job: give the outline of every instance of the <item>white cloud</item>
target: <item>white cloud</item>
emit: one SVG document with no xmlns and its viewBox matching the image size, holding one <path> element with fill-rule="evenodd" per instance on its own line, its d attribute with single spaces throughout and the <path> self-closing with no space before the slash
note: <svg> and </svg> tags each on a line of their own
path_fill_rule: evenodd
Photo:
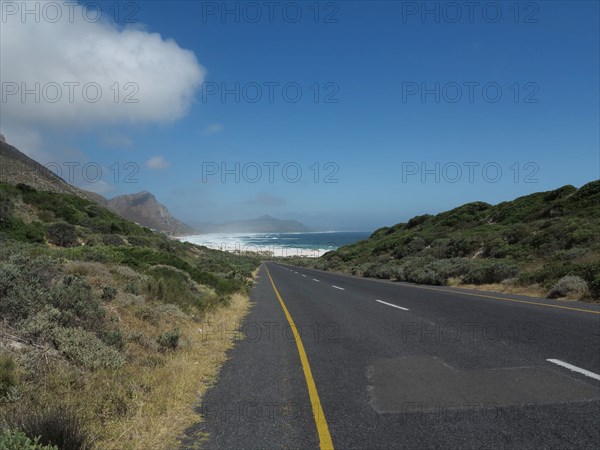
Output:
<svg viewBox="0 0 600 450">
<path fill-rule="evenodd" d="M 218 123 L 212 123 L 214 124 L 210 124 L 202 131 L 206 134 L 214 134 L 222 132 L 224 130 L 224 126 L 222 124 Z"/>
<path fill-rule="evenodd" d="M 160 156 L 155 156 L 151 158 L 146 162 L 146 166 L 150 169 L 157 170 L 162 170 L 167 168 L 170 164 L 166 161 L 164 157 Z"/>
<path fill-rule="evenodd" d="M 183 49 L 172 39 L 164 39 L 157 33 L 151 33 L 138 27 L 121 28 L 104 20 L 94 23 L 82 19 L 82 6 L 76 3 L 71 23 L 68 8 L 64 6 L 61 20 L 53 24 L 43 18 L 37 24 L 34 16 L 5 16 L 0 28 L 0 50 L 2 57 L 0 76 L 2 83 L 2 103 L 3 127 L 13 128 L 19 126 L 66 128 L 91 124 L 95 126 L 113 123 L 169 122 L 184 116 L 188 110 L 196 92 L 204 80 L 205 72 L 193 52 Z M 39 98 L 32 94 L 22 97 L 23 88 L 34 90 Z M 13 89 L 18 89 L 17 95 L 9 95 Z M 102 95 L 93 103 L 97 91 Z M 65 5 L 70 2 L 53 2 L 59 5 Z M 71 88 L 67 83 L 80 83 Z M 23 6 L 24 2 L 11 2 Z M 125 100 L 138 100 L 130 104 Z"/>
</svg>

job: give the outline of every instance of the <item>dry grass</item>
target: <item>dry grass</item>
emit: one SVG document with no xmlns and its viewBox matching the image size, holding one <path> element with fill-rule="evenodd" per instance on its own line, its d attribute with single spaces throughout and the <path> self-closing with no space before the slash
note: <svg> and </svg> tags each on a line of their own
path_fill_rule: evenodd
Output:
<svg viewBox="0 0 600 450">
<path fill-rule="evenodd" d="M 96 262 L 69 261 L 65 263 L 65 272 L 71 274 L 85 277 L 92 287 L 96 287 L 97 288 L 103 285 L 114 284 L 113 278 L 107 266 L 104 264 Z"/>
<path fill-rule="evenodd" d="M 229 330 L 243 319 L 249 308 L 248 297 L 236 294 L 232 298 L 229 306 L 207 314 L 203 322 L 189 321 L 180 328 L 186 341 L 181 349 L 164 357 L 164 366 L 149 369 L 138 364 L 128 365 L 126 378 L 132 377 L 147 388 L 149 394 L 141 396 L 133 401 L 133 407 L 126 416 L 107 423 L 103 435 L 95 446 L 100 449 L 157 449 L 174 447 L 178 442 L 178 438 L 185 429 L 200 420 L 200 416 L 194 411 L 193 407 L 216 378 L 219 370 L 226 359 L 226 353 L 233 345 L 233 336 L 220 333 L 208 333 L 202 327 L 204 323 L 225 324 Z M 137 329 L 143 328 L 142 324 L 136 324 Z M 138 356 L 137 360 L 144 360 Z"/>
<path fill-rule="evenodd" d="M 540 287 L 530 286 L 518 286 L 498 283 L 490 284 L 472 285 L 474 284 L 449 284 L 449 285 L 461 288 L 494 293 L 498 293 L 522 295 L 541 298 L 546 298 L 547 294 L 547 290 Z"/>
</svg>

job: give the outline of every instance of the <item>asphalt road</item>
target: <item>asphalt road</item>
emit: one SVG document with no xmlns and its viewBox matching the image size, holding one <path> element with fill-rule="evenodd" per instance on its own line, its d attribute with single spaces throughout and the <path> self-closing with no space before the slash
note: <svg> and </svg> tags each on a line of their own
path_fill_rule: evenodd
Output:
<svg viewBox="0 0 600 450">
<path fill-rule="evenodd" d="M 600 308 L 596 305 L 371 280 L 266 262 L 261 268 L 252 293 L 253 307 L 242 327 L 243 337 L 232 350 L 215 386 L 208 391 L 199 409 L 205 420 L 188 431 L 183 448 L 237 449 L 308 448 L 365 449 L 420 448 L 600 448 Z M 295 323 L 296 337 L 289 322 Z"/>
</svg>

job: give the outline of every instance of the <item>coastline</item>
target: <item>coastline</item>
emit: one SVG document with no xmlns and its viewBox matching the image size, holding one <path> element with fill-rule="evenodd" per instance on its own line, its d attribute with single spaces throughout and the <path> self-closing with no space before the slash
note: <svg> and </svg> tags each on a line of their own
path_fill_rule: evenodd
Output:
<svg viewBox="0 0 600 450">
<path fill-rule="evenodd" d="M 274 257 L 298 257 L 317 258 L 346 244 L 346 242 L 336 242 L 330 237 L 343 233 L 355 233 L 353 232 L 327 231 L 314 231 L 312 232 L 279 232 L 245 233 L 241 232 L 233 233 L 209 233 L 184 236 L 177 236 L 178 240 L 192 243 L 213 249 L 242 254 L 251 253 L 263 254 Z M 302 236 L 316 237 L 314 239 L 302 239 Z M 318 239 L 318 235 L 325 235 L 326 239 Z M 368 232 L 356 232 L 365 234 Z"/>
</svg>

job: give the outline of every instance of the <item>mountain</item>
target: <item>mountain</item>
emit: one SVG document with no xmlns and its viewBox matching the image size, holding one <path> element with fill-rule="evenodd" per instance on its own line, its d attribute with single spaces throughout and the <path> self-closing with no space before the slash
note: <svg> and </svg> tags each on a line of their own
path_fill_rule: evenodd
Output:
<svg viewBox="0 0 600 450">
<path fill-rule="evenodd" d="M 4 136 L 0 134 L 0 182 L 16 185 L 25 184 L 39 191 L 49 191 L 64 194 L 71 194 L 91 201 L 115 211 L 123 217 L 136 222 L 140 225 L 174 235 L 195 233 L 195 230 L 172 216 L 164 205 L 160 204 L 152 194 L 148 192 L 119 196 L 109 200 L 98 194 L 81 189 L 73 186 L 44 166 L 7 143 Z"/>
<path fill-rule="evenodd" d="M 26 155 L 11 145 L 6 142 L 4 136 L 0 135 L 0 182 L 16 185 L 20 183 L 26 184 L 38 190 L 49 191 L 66 194 L 76 195 L 102 205 L 106 205 L 106 199 L 98 194 L 80 189 L 71 185 L 44 166 Z"/>
<path fill-rule="evenodd" d="M 107 206 L 118 213 L 123 217 L 146 227 L 163 231 L 173 235 L 193 234 L 197 230 L 173 217 L 165 206 L 158 202 L 154 195 L 146 191 L 138 193 L 118 196 L 108 200 Z"/>
<path fill-rule="evenodd" d="M 312 264 L 319 269 L 340 271 L 358 275 L 435 285 L 472 285 L 497 284 L 503 287 L 530 288 L 537 294 L 545 292 L 552 297 L 561 297 L 568 294 L 580 298 L 600 299 L 600 181 L 593 181 L 578 189 L 569 185 L 551 191 L 535 193 L 495 205 L 479 202 L 469 203 L 439 214 L 417 216 L 404 223 L 378 229 L 367 239 L 328 253 Z"/>
<path fill-rule="evenodd" d="M 248 233 L 277 233 L 300 232 L 307 232 L 311 230 L 308 227 L 300 222 L 295 220 L 290 220 L 278 219 L 268 215 L 264 215 L 255 219 L 247 220 L 234 221 L 218 224 L 201 224 L 197 226 L 202 232 L 209 233 L 235 233 L 239 232 Z"/>
</svg>

